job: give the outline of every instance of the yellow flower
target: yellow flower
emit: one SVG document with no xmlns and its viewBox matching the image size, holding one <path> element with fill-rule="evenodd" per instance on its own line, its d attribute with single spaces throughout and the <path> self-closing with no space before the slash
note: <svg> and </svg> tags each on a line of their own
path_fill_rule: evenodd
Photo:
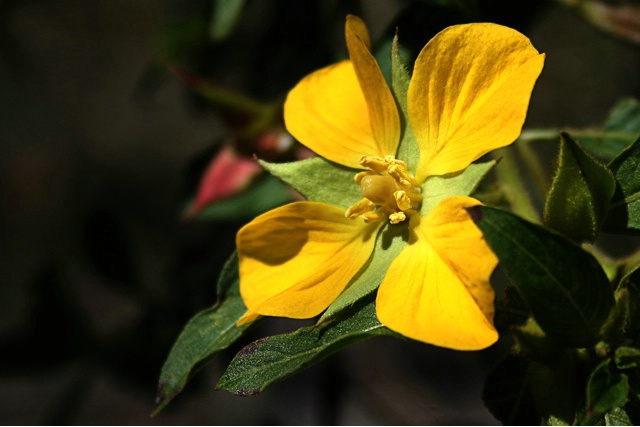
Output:
<svg viewBox="0 0 640 427">
<path fill-rule="evenodd" d="M 349 15 L 345 30 L 350 59 L 314 72 L 303 79 L 287 96 L 284 113 L 286 125 L 294 137 L 324 158 L 344 166 L 361 170 L 355 177 L 364 198 L 347 210 L 329 204 L 311 201 L 293 203 L 263 214 L 238 231 L 237 242 L 240 267 L 240 292 L 249 312 L 238 323 L 254 320 L 258 315 L 310 318 L 321 313 L 367 268 L 378 239 L 388 233 L 403 234 L 404 247 L 390 264 L 379 287 L 375 308 L 381 324 L 407 337 L 443 347 L 465 350 L 483 349 L 498 340 L 493 324 L 494 292 L 488 280 L 498 262 L 464 208 L 480 204 L 474 198 L 454 194 L 431 207 L 421 201 L 432 195 L 423 192 L 430 177 L 460 173 L 483 154 L 513 142 L 520 134 L 532 89 L 543 65 L 544 55 L 539 53 L 525 36 L 510 28 L 488 23 L 452 26 L 437 34 L 417 56 L 406 99 L 409 124 L 402 125 L 397 103 L 369 49 L 369 36 L 362 20 Z M 419 152 L 419 159 L 396 159 L 400 142 L 412 130 Z M 406 163 L 418 165 L 413 171 Z"/>
</svg>

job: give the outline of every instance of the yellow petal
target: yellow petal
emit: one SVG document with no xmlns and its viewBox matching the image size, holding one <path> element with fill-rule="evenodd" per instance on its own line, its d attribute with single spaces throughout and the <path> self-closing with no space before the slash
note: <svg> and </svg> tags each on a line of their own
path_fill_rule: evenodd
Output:
<svg viewBox="0 0 640 427">
<path fill-rule="evenodd" d="M 358 80 L 366 101 L 374 137 L 378 146 L 377 152 L 386 155 L 395 155 L 397 150 L 400 136 L 400 121 L 396 103 L 389 87 L 375 59 L 369 49 L 369 36 L 365 24 L 357 17 L 349 14 L 345 27 L 345 35 L 348 49 Z"/>
<path fill-rule="evenodd" d="M 408 115 L 421 152 L 417 178 L 421 180 L 428 176 L 450 173 L 463 169 L 485 153 L 513 142 L 519 135 L 524 122 L 532 89 L 543 67 L 544 55 L 539 53 L 525 36 L 510 28 L 494 24 L 483 23 L 460 25 L 447 28 L 435 36 L 420 53 L 416 61 L 408 93 Z"/>
<path fill-rule="evenodd" d="M 380 224 L 366 224 L 360 219 L 352 220 L 344 217 L 344 210 L 331 205 L 314 202 L 297 202 L 273 210 L 258 217 L 239 231 L 236 240 L 239 258 L 240 290 L 243 300 L 249 311 L 248 317 L 256 314 L 297 318 L 310 318 L 322 312 L 343 290 L 364 264 L 372 253 L 375 242 L 375 233 Z"/>
<path fill-rule="evenodd" d="M 284 118 L 287 130 L 300 142 L 324 158 L 346 166 L 362 169 L 358 162 L 362 155 L 373 152 L 380 156 L 374 135 L 369 117 L 368 108 L 351 61 L 345 61 L 319 70 L 303 78 L 289 93 L 284 105 Z"/>
<path fill-rule="evenodd" d="M 481 233 L 463 208 L 479 204 L 477 200 L 466 197 L 447 198 L 437 205 L 427 217 L 412 216 L 413 231 L 409 243 L 391 265 L 379 289 L 376 304 L 377 315 L 382 324 L 407 337 L 438 346 L 460 350 L 476 350 L 488 347 L 497 340 L 498 335 L 493 325 L 494 303 L 494 292 L 488 280 L 497 263 L 497 259 L 484 241 Z"/>
<path fill-rule="evenodd" d="M 354 15 L 347 15 L 347 24 L 353 30 L 366 46 L 367 50 L 371 51 L 371 45 L 370 36 L 367 28 L 365 23 L 358 17 Z"/>
</svg>

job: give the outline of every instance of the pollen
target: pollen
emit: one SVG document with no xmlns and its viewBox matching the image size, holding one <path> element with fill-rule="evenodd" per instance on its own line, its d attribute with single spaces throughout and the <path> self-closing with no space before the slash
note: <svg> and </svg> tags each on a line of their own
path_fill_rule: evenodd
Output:
<svg viewBox="0 0 640 427">
<path fill-rule="evenodd" d="M 359 164 L 371 170 L 361 172 L 355 175 L 355 181 L 361 187 L 361 192 L 364 197 L 345 212 L 345 216 L 353 219 L 362 216 L 365 222 L 381 221 L 388 219 L 390 223 L 395 224 L 405 221 L 408 216 L 416 212 L 422 200 L 422 196 L 417 181 L 408 173 L 406 163 L 396 159 L 392 156 L 379 157 L 375 156 L 361 156 Z"/>
</svg>

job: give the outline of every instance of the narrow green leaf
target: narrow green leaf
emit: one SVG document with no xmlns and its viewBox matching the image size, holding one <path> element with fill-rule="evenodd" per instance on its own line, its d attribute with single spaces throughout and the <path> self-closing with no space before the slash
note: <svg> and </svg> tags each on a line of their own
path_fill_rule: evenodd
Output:
<svg viewBox="0 0 640 427">
<path fill-rule="evenodd" d="M 630 229 L 640 232 L 640 174 L 637 172 L 640 167 L 640 139 L 637 139 L 632 145 L 625 150 L 609 164 L 609 168 L 615 177 L 617 184 L 616 190 L 612 200 L 610 212 L 605 225 L 607 231 L 612 231 L 623 232 Z"/>
<path fill-rule="evenodd" d="M 423 201 L 420 210 L 421 215 L 427 215 L 440 202 L 448 197 L 457 196 L 464 196 L 471 195 L 475 190 L 483 178 L 495 167 L 498 162 L 494 160 L 482 163 L 472 164 L 461 172 L 439 176 L 434 176 L 428 177 L 422 187 Z"/>
<path fill-rule="evenodd" d="M 582 424 L 592 424 L 591 418 L 603 415 L 617 408 L 624 406 L 628 399 L 629 386 L 627 376 L 617 372 L 612 368 L 610 359 L 606 359 L 594 370 L 589 379 L 587 386 L 587 417 Z"/>
<path fill-rule="evenodd" d="M 199 368 L 217 352 L 224 349 L 241 337 L 250 325 L 236 326 L 236 322 L 247 311 L 239 294 L 238 260 L 235 252 L 223 269 L 218 284 L 220 303 L 195 315 L 187 324 L 174 344 L 162 368 L 159 381 L 154 414 L 158 413 L 176 396 L 181 392 L 188 381 Z"/>
<path fill-rule="evenodd" d="M 329 161 L 321 157 L 315 157 L 310 159 L 287 163 L 271 163 L 260 161 L 261 165 L 271 173 L 294 188 L 309 200 L 327 203 L 347 209 L 363 198 L 358 186 L 353 179 L 358 171 Z"/>
<path fill-rule="evenodd" d="M 640 102 L 635 99 L 626 99 L 621 101 L 614 107 L 605 121 L 600 132 L 586 132 L 578 138 L 584 147 L 600 158 L 607 160 L 613 159 L 627 147 L 637 139 L 640 134 Z"/>
<path fill-rule="evenodd" d="M 568 133 L 562 131 L 558 169 L 547 198 L 544 213 L 545 224 L 551 228 L 569 237 L 578 243 L 595 241 L 608 211 L 610 201 L 615 189 L 615 183 L 612 173 L 596 159 L 582 149 L 571 137 Z"/>
<path fill-rule="evenodd" d="M 236 355 L 215 387 L 241 396 L 257 394 L 272 384 L 289 376 L 321 360 L 342 348 L 371 337 L 395 334 L 380 324 L 375 313 L 375 301 L 371 297 L 369 300 L 353 307 L 349 316 L 315 326 L 303 328 L 291 333 L 263 338 L 248 345 Z"/>
<path fill-rule="evenodd" d="M 246 0 L 213 0 L 213 13 L 211 18 L 209 31 L 211 39 L 214 41 L 218 41 L 227 37 L 236 24 L 240 16 Z"/>
<path fill-rule="evenodd" d="M 498 209 L 485 206 L 478 206 L 468 210 L 484 234 L 486 240 L 499 259 L 506 274 L 525 300 L 538 324 L 546 334 L 557 339 L 564 344 L 581 347 L 594 343 L 614 304 L 613 292 L 604 272 L 594 257 L 566 239 L 541 227 L 528 222 L 510 213 Z"/>
<path fill-rule="evenodd" d="M 401 122 L 401 126 L 403 130 L 397 153 L 397 158 L 403 160 L 407 164 L 408 170 L 415 174 L 418 165 L 420 154 L 419 148 L 414 136 L 408 116 L 407 101 L 407 95 L 410 79 L 406 66 L 401 56 L 397 34 L 393 40 L 391 54 L 391 83 L 392 91 L 398 107 Z"/>
<path fill-rule="evenodd" d="M 486 379 L 482 394 L 482 398 L 485 405 L 492 415 L 504 425 L 540 425 L 541 416 L 532 403 L 533 399 L 529 386 L 530 380 L 528 373 L 530 361 L 519 355 L 508 355 L 490 372 Z"/>
<path fill-rule="evenodd" d="M 269 210 L 287 203 L 293 201 L 294 195 L 291 190 L 279 180 L 270 176 L 265 176 L 255 183 L 243 192 L 234 196 L 221 200 L 206 207 L 195 217 L 195 220 L 227 220 L 250 219 Z"/>
</svg>

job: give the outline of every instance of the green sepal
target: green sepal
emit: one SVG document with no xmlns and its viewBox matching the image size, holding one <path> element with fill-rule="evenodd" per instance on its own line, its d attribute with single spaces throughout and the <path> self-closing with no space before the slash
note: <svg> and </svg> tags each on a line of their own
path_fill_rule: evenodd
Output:
<svg viewBox="0 0 640 427">
<path fill-rule="evenodd" d="M 382 282 L 391 263 L 400 253 L 405 246 L 409 236 L 408 221 L 403 222 L 403 223 L 392 225 L 387 222 L 383 227 L 378 234 L 375 248 L 372 255 L 360 271 L 354 278 L 343 293 L 331 304 L 319 320 L 319 322 L 323 322 L 345 308 L 350 306 L 360 299 L 375 291 Z"/>
<path fill-rule="evenodd" d="M 609 164 L 609 168 L 615 177 L 617 185 L 612 199 L 611 206 L 607 220 L 604 226 L 606 231 L 618 232 L 624 232 L 632 230 L 637 234 L 640 230 L 640 173 L 638 173 L 640 166 L 640 137 Z"/>
<path fill-rule="evenodd" d="M 329 161 L 321 157 L 315 157 L 309 159 L 286 163 L 271 163 L 260 160 L 260 164 L 272 174 L 291 186 L 311 201 L 323 202 L 347 209 L 360 200 L 362 196 L 357 185 L 354 180 L 354 176 L 359 171 Z"/>
<path fill-rule="evenodd" d="M 607 214 L 610 201 L 615 189 L 615 181 L 613 175 L 605 166 L 584 150 L 574 141 L 568 133 L 562 131 L 561 136 L 560 152 L 557 172 L 546 200 L 544 212 L 544 220 L 546 225 L 579 243 L 595 241 Z"/>
<path fill-rule="evenodd" d="M 420 214 L 424 216 L 428 215 L 435 206 L 443 200 L 449 197 L 456 196 L 467 196 L 472 194 L 478 186 L 481 181 L 496 165 L 498 161 L 492 160 L 482 163 L 472 164 L 462 171 L 455 173 L 439 176 L 431 176 L 427 178 L 422 186 L 423 201 L 420 210 Z"/>
<path fill-rule="evenodd" d="M 546 334 L 564 345 L 582 347 L 595 343 L 598 339 L 600 330 L 607 318 L 614 304 L 613 292 L 606 276 L 596 259 L 590 254 L 563 237 L 505 211 L 485 206 L 476 206 L 467 210 L 484 234 L 485 239 L 500 260 L 502 267 L 529 307 L 536 321 Z"/>
<path fill-rule="evenodd" d="M 640 102 L 635 99 L 625 99 L 616 104 L 602 126 L 601 131 L 596 134 L 591 134 L 587 133 L 579 138 L 582 145 L 588 150 L 598 157 L 607 161 L 615 157 L 636 140 L 640 132 Z"/>
<path fill-rule="evenodd" d="M 379 323 L 375 313 L 375 300 L 371 297 L 350 308 L 349 312 L 343 312 L 341 318 L 335 318 L 318 326 L 305 327 L 291 333 L 262 338 L 243 348 L 233 359 L 216 386 L 217 389 L 223 389 L 240 396 L 251 395 L 259 393 L 271 385 L 325 358 L 336 351 L 365 339 L 383 335 L 397 335 Z"/>
<path fill-rule="evenodd" d="M 182 391 L 188 381 L 203 365 L 207 361 L 218 352 L 226 348 L 242 336 L 251 324 L 236 326 L 236 323 L 247 311 L 239 292 L 238 259 L 235 252 L 224 266 L 218 283 L 219 301 L 215 306 L 198 313 L 188 322 L 174 344 L 162 368 L 159 380 L 154 414 L 158 413 L 176 396 Z"/>
<path fill-rule="evenodd" d="M 384 224 L 378 234 L 377 241 L 372 256 L 342 294 L 327 309 L 319 321 L 323 321 L 341 310 L 374 291 L 380 285 L 392 261 L 398 256 L 408 240 L 409 236 L 408 221 L 396 225 Z M 437 203 L 448 197 L 460 195 L 468 195 L 472 193 L 484 177 L 495 165 L 497 161 L 490 161 L 485 163 L 471 165 L 462 172 L 443 176 L 436 176 L 428 178 L 423 187 L 423 206 L 420 211 L 420 215 L 426 215 Z"/>
<path fill-rule="evenodd" d="M 412 129 L 408 114 L 407 103 L 407 95 L 410 82 L 410 78 L 405 64 L 401 56 L 397 34 L 393 39 L 391 54 L 391 88 L 398 107 L 402 131 L 401 138 L 398 148 L 396 157 L 406 163 L 409 171 L 415 174 L 418 164 L 420 155 L 420 151 L 414 135 Z"/>
<path fill-rule="evenodd" d="M 628 400 L 629 388 L 628 378 L 625 374 L 619 373 L 611 363 L 611 359 L 607 358 L 599 364 L 591 374 L 587 384 L 586 397 L 587 410 L 586 411 L 587 416 L 581 422 L 582 425 L 592 425 L 596 423 L 599 418 L 612 411 L 616 408 L 620 408 L 624 406 Z"/>
</svg>

